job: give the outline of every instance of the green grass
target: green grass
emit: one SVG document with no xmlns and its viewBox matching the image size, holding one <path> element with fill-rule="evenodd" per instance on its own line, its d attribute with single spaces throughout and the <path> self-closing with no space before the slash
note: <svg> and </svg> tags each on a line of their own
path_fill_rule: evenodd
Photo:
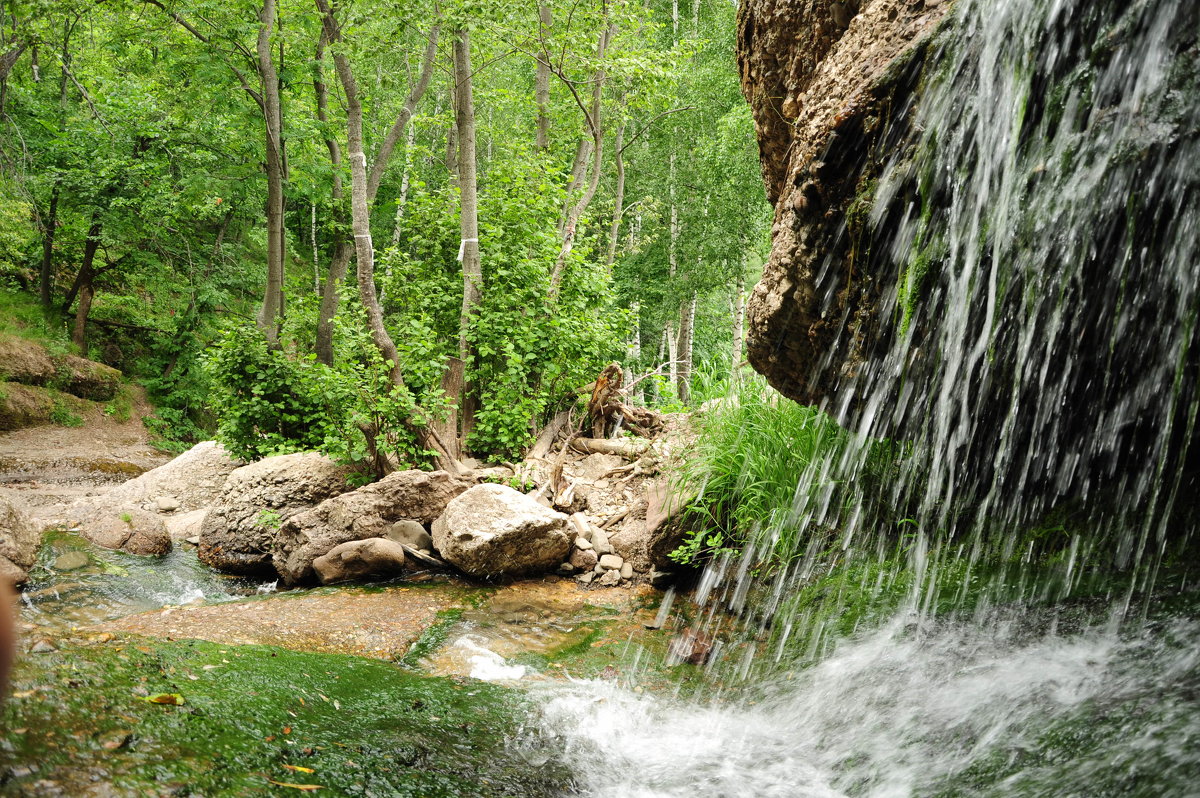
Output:
<svg viewBox="0 0 1200 798">
<path fill-rule="evenodd" d="M 6 334 L 34 341 L 43 345 L 53 354 L 65 354 L 70 352 L 70 341 L 65 328 L 56 316 L 52 320 L 48 320 L 35 296 L 19 289 L 0 285 L 0 334 Z"/>
<path fill-rule="evenodd" d="M 695 492 L 688 520 L 693 529 L 676 559 L 693 562 L 718 548 L 740 548 L 747 543 L 756 543 L 778 563 L 788 562 L 803 551 L 815 526 L 802 515 L 807 499 L 829 494 L 831 515 L 815 525 L 826 526 L 859 500 L 873 479 L 885 474 L 896 458 L 892 446 L 872 441 L 863 449 L 835 421 L 817 408 L 800 405 L 779 395 L 759 377 L 742 380 L 735 393 L 701 418 L 697 442 L 675 477 L 676 485 L 688 493 Z"/>
<path fill-rule="evenodd" d="M 568 793 L 569 777 L 551 756 L 547 764 L 533 764 L 521 755 L 520 733 L 531 710 L 521 693 L 481 683 L 422 677 L 388 663 L 341 655 L 301 653 L 265 646 L 232 646 L 193 641 L 162 642 L 134 638 L 28 656 L 17 665 L 11 700 L 4 706 L 5 746 L 0 747 L 0 771 L 20 774 L 6 782 L 5 791 L 20 794 L 42 778 L 59 782 L 65 794 L 91 793 L 93 776 L 126 795 L 297 795 L 297 790 L 273 782 L 321 785 L 320 795 L 459 796 L 538 796 Z M 156 694 L 180 694 L 182 705 L 159 705 L 145 699 Z"/>
</svg>

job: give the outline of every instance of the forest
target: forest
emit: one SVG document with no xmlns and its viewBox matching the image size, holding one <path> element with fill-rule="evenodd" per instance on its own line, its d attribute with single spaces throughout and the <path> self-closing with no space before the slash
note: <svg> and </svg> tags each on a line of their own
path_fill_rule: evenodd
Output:
<svg viewBox="0 0 1200 798">
<path fill-rule="evenodd" d="M 54 345 L 115 366 L 144 385 L 157 409 L 152 422 L 163 445 L 180 450 L 216 434 L 235 454 L 249 458 L 315 448 L 346 462 L 373 462 L 377 469 L 448 462 L 468 453 L 484 459 L 518 458 L 540 429 L 610 362 L 620 362 L 642 401 L 677 410 L 714 395 L 741 363 L 744 299 L 767 253 L 770 208 L 764 196 L 750 111 L 741 96 L 733 52 L 736 7 L 726 2 L 452 2 L 153 0 L 6 2 L 0 26 L 0 296 L 8 327 L 16 320 Z"/>
</svg>

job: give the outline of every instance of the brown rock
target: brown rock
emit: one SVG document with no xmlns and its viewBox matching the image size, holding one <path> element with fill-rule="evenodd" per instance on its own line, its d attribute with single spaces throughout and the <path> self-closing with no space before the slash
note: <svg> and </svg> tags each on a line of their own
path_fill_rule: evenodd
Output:
<svg viewBox="0 0 1200 798">
<path fill-rule="evenodd" d="M 94 518 L 82 529 L 83 536 L 95 544 L 104 548 L 126 551 L 133 554 L 153 556 L 165 555 L 172 549 L 172 540 L 163 522 L 157 515 L 135 507 L 127 507 L 119 512 Z"/>
<path fill-rule="evenodd" d="M 806 404 L 815 404 L 864 359 L 876 332 L 874 315 L 881 288 L 865 274 L 854 279 L 849 236 L 844 236 L 846 213 L 859 192 L 863 165 L 889 127 L 887 113 L 908 108 L 907 97 L 917 80 L 925 45 L 951 4 L 929 7 L 899 0 L 745 0 L 739 10 L 738 56 L 743 91 L 752 108 L 768 197 L 776 205 L 772 251 L 760 280 L 747 304 L 747 359 L 782 393 Z M 825 320 L 847 318 L 848 328 Z"/>
<path fill-rule="evenodd" d="M 379 576 L 393 576 L 405 570 L 405 553 L 402 544 L 383 538 L 369 539 L 352 541 L 338 545 L 326 554 L 314 560 L 312 567 L 322 584 L 328 584 Z"/>
<path fill-rule="evenodd" d="M 440 515 L 450 501 L 468 488 L 470 484 L 443 471 L 429 472 L 411 470 L 391 474 L 377 482 L 330 499 L 309 510 L 290 517 L 281 527 L 272 548 L 273 563 L 277 572 L 289 583 L 298 583 L 311 578 L 313 561 L 344 542 L 387 536 L 395 523 L 406 520 L 419 524 L 430 523 Z"/>
<path fill-rule="evenodd" d="M 324 501 L 349 489 L 348 479 L 351 470 L 318 453 L 301 453 L 271 457 L 235 470 L 225 480 L 220 499 L 206 514 L 200 533 L 199 558 L 211 567 L 231 573 L 266 575 L 274 573 L 272 557 L 276 539 L 284 522 Z"/>
<path fill-rule="evenodd" d="M 647 537 L 647 556 L 652 565 L 662 567 L 676 565 L 668 556 L 684 542 L 685 530 L 681 522 L 684 511 L 694 498 L 693 494 L 679 492 L 663 478 L 650 485 L 648 490 L 645 526 Z"/>
<path fill-rule="evenodd" d="M 569 563 L 576 569 L 580 571 L 590 571 L 598 564 L 598 556 L 594 550 L 590 549 L 577 549 L 571 552 Z"/>
<path fill-rule="evenodd" d="M 34 564 L 41 541 L 40 531 L 27 516 L 6 498 L 0 496 L 0 576 L 8 578 L 11 582 L 19 584 L 26 581 L 28 571 Z"/>
</svg>

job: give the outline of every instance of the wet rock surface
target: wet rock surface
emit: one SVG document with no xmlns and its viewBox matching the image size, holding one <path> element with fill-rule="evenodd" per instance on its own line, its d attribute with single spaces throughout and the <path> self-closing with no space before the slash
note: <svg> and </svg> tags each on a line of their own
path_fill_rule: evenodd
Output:
<svg viewBox="0 0 1200 798">
<path fill-rule="evenodd" d="M 739 10 L 738 55 L 743 91 L 753 110 L 768 198 L 775 204 L 771 255 L 747 305 L 747 358 L 783 394 L 806 404 L 816 404 L 856 369 L 875 341 L 881 286 L 872 274 L 855 273 L 852 237 L 843 235 L 848 212 L 857 194 L 865 189 L 864 169 L 882 147 L 890 156 L 907 113 L 928 40 L 952 4 L 946 1 L 868 0 L 837 4 L 828 0 L 748 0 Z"/>
</svg>

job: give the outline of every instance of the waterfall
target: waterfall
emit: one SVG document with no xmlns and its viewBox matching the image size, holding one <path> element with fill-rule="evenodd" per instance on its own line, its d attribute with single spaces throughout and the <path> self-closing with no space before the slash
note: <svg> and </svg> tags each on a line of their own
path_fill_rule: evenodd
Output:
<svg viewBox="0 0 1200 798">
<path fill-rule="evenodd" d="M 547 697 L 546 718 L 581 764 L 583 793 L 600 796 L 994 796 L 1193 795 L 1200 772 L 1200 641 L 1187 545 L 1194 543 L 1200 460 L 1195 449 L 1200 363 L 1200 10 L 1192 0 L 960 0 L 926 53 L 913 103 L 892 109 L 887 150 L 871 153 L 860 184 L 871 188 L 858 246 L 882 284 L 877 335 L 825 407 L 858 442 L 810 466 L 781 525 L 834 533 L 790 553 L 782 567 L 761 566 L 762 546 L 711 563 L 696 596 L 707 620 L 732 611 L 747 628 L 724 642 L 710 668 L 725 692 L 712 703 L 647 699 L 612 686 L 575 688 Z M 896 455 L 885 480 L 861 489 L 883 440 Z M 842 318 L 842 337 L 854 334 L 854 319 Z M 841 577 L 807 594 L 836 568 Z"/>
</svg>

